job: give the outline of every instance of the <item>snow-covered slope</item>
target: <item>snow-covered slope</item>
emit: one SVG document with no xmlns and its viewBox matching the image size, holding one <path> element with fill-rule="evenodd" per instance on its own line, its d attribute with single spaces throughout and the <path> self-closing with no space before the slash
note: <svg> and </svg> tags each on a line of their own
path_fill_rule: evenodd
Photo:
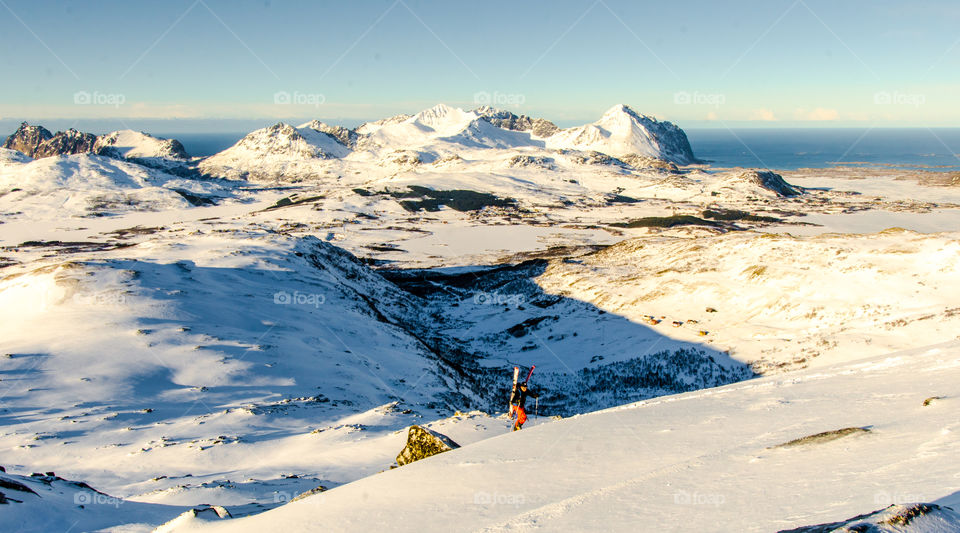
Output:
<svg viewBox="0 0 960 533">
<path fill-rule="evenodd" d="M 177 531 L 554 531 L 649 531 L 766 532 L 840 520 L 895 504 L 934 502 L 950 506 L 960 503 L 955 457 L 960 451 L 954 405 L 960 392 L 960 344 L 954 343 L 920 349 L 648 401 L 576 417 L 493 438 L 316 495 L 256 516 Z M 918 516 L 895 531 L 956 532 L 957 513 L 945 513 L 928 517 Z"/>
<path fill-rule="evenodd" d="M 670 128 L 621 106 L 559 146 L 549 122 L 486 108 L 469 111 L 439 107 L 350 129 L 315 121 L 265 128 L 202 163 L 207 173 L 245 180 L 206 179 L 191 172 L 197 160 L 157 159 L 174 165 L 166 173 L 131 160 L 87 154 L 33 160 L 14 150 L 0 150 L 0 384 L 0 448 L 10 477 L 52 471 L 118 497 L 120 510 L 94 507 L 78 529 L 144 531 L 180 514 L 171 530 L 222 517 L 217 511 L 189 511 L 202 503 L 223 505 L 235 518 L 284 505 L 277 517 L 328 494 L 335 503 L 310 522 L 346 529 L 388 517 L 437 515 L 441 520 L 418 528 L 512 529 L 586 529 L 610 505 L 616 510 L 596 529 L 711 530 L 706 513 L 681 524 L 684 503 L 713 505 L 722 493 L 729 505 L 716 516 L 740 530 L 768 530 L 845 520 L 883 507 L 882 490 L 893 504 L 921 489 L 930 509 L 915 524 L 954 518 L 941 495 L 954 446 L 943 409 L 952 402 L 956 346 L 899 365 L 903 381 L 894 383 L 883 353 L 956 338 L 958 316 L 954 275 L 960 255 L 956 235 L 879 231 L 895 224 L 935 233 L 960 225 L 960 192 L 917 184 L 891 172 L 793 172 L 785 182 L 776 172 L 677 165 L 636 151 L 656 145 L 659 155 L 685 152 Z M 536 365 L 534 413 L 568 416 L 646 399 L 623 420 L 603 413 L 559 421 L 535 416 L 522 435 L 484 441 L 507 432 L 504 406 L 513 365 Z M 379 476 L 394 462 L 410 424 L 422 424 L 463 444 L 468 461 L 414 464 Z M 61 482 L 50 480 L 58 495 L 0 516 L 0 529 L 64 529 L 82 514 Z M 843 483 L 854 492 L 794 506 L 774 485 L 782 477 L 794 496 Z M 867 442 L 879 447 L 855 449 L 875 475 L 871 494 L 844 453 L 817 451 Z M 766 446 L 846 426 L 843 440 L 768 451 Z M 162 148 L 138 134 L 118 132 L 115 145 L 140 156 Z M 910 505 L 859 518 L 882 527 Z M 292 514 L 260 529 L 303 527 Z M 65 150 L 81 146 L 85 135 L 60 136 Z M 906 415 L 921 424 L 945 424 L 908 433 Z M 916 410 L 913 395 L 944 397 Z M 26 147 L 45 134 L 33 128 L 20 137 Z M 29 513 L 46 513 L 50 520 L 20 524 Z M 515 474 L 532 483 L 510 493 Z M 817 472 L 800 471 L 803 452 Z M 322 493 L 286 506 L 298 493 Z M 693 484 L 702 466 L 705 492 Z M 451 490 L 438 480 L 464 480 Z M 864 235 L 823 235 L 852 229 Z"/>
<path fill-rule="evenodd" d="M 182 178 L 140 165 L 105 156 L 89 154 L 79 154 L 31 160 L 10 157 L 0 164 L 0 207 L 7 215 L 5 220 L 46 220 L 60 218 L 102 216 L 137 210 L 157 210 L 181 208 L 198 203 L 213 203 L 214 199 L 233 195 L 233 191 L 225 188 L 213 181 L 201 181 Z"/>
<path fill-rule="evenodd" d="M 96 490 L 85 483 L 61 478 L 53 472 L 18 475 L 0 471 L 0 520 L 6 531 L 97 531 L 124 523 L 126 530 L 148 530 L 151 524 L 167 521 L 185 510 L 181 507 L 127 501 Z"/>
<path fill-rule="evenodd" d="M 387 125 L 403 122 L 411 118 L 411 115 L 405 114 L 399 114 L 394 116 L 369 122 L 364 123 L 356 128 L 356 132 L 361 135 L 368 135 Z"/>
<path fill-rule="evenodd" d="M 668 328 L 673 321 L 682 322 L 681 327 L 671 328 L 673 337 L 694 340 L 704 331 L 715 349 L 730 351 L 736 359 L 752 364 L 757 371 L 768 371 L 778 367 L 815 366 L 834 363 L 853 354 L 860 356 L 877 355 L 914 346 L 920 337 L 926 342 L 942 342 L 956 338 L 960 322 L 960 290 L 954 281 L 960 262 L 960 244 L 957 234 L 924 235 L 901 230 L 890 230 L 879 234 L 806 237 L 746 232 L 691 238 L 687 236 L 661 236 L 628 240 L 573 262 L 554 261 L 536 281 L 549 293 L 593 303 L 603 310 L 640 322 L 645 316 L 666 317 L 657 328 Z"/>
<path fill-rule="evenodd" d="M 125 247 L 122 236 L 113 246 L 47 245 L 48 259 L 6 269 L 0 285 L 0 363 L 5 391 L 1 415 L 19 420 L 0 433 L 5 466 L 41 465 L 72 479 L 82 479 L 116 496 L 183 505 L 184 494 L 196 492 L 191 503 L 283 503 L 274 500 L 276 490 L 296 491 L 349 481 L 387 467 L 396 453 L 391 435 L 422 416 L 438 419 L 437 411 L 451 412 L 478 400 L 454 353 L 444 353 L 442 341 L 425 333 L 433 317 L 409 294 L 395 287 L 345 252 L 312 238 L 301 239 L 258 233 L 189 229 L 131 228 L 131 235 L 157 233 L 147 242 Z M 375 452 L 347 460 L 343 456 L 360 440 Z M 234 474 L 245 482 L 239 487 L 214 488 Z M 286 474 L 309 474 L 308 479 L 284 482 Z"/>
<path fill-rule="evenodd" d="M 315 181 L 328 175 L 361 174 L 387 175 L 396 170 L 391 164 L 399 154 L 408 154 L 407 159 L 430 163 L 455 157 L 480 162 L 503 159 L 531 152 L 546 155 L 561 149 L 569 151 L 596 151 L 611 155 L 650 157 L 683 164 L 696 162 L 684 132 L 669 122 L 660 122 L 642 115 L 623 105 L 615 106 L 594 124 L 559 131 L 551 122 L 485 107 L 470 111 L 439 104 L 411 116 L 402 115 L 364 124 L 354 130 L 317 121 L 311 121 L 297 128 L 281 124 L 253 132 L 232 147 L 203 161 L 199 168 L 209 175 L 232 178 L 248 178 L 265 181 Z M 386 173 L 376 167 L 388 166 Z"/>
<path fill-rule="evenodd" d="M 180 142 L 174 139 L 161 139 L 142 132 L 138 132 L 131 130 L 120 130 L 98 137 L 94 147 L 95 152 L 125 159 L 140 159 L 157 158 L 183 160 L 189 157 Z"/>
<path fill-rule="evenodd" d="M 263 181 L 278 180 L 286 175 L 295 176 L 315 172 L 317 167 L 310 164 L 317 160 L 345 157 L 351 150 L 342 144 L 331 134 L 311 128 L 309 123 L 298 129 L 282 122 L 278 124 L 252 132 L 226 150 L 208 158 L 198 166 L 202 173 L 234 179 L 251 179 Z"/>
<path fill-rule="evenodd" d="M 680 164 L 688 164 L 697 162 L 686 136 L 680 128 L 669 122 L 660 122 L 655 119 L 638 113 L 628 106 L 620 104 L 610 109 L 596 122 L 586 125 L 562 130 L 547 138 L 547 146 L 554 148 L 562 148 L 584 150 L 593 150 L 616 156 L 635 154 L 663 159 Z"/>
</svg>

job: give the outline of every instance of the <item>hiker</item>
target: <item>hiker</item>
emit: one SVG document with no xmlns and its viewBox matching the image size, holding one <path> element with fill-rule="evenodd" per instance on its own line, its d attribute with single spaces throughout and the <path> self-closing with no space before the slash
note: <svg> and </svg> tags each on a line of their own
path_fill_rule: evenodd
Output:
<svg viewBox="0 0 960 533">
<path fill-rule="evenodd" d="M 525 410 L 525 404 L 527 397 L 538 398 L 538 394 L 528 389 L 527 383 L 520 383 L 514 397 L 513 410 L 516 417 L 516 421 L 513 430 L 514 431 L 521 429 L 523 424 L 527 421 L 527 416 Z"/>
</svg>

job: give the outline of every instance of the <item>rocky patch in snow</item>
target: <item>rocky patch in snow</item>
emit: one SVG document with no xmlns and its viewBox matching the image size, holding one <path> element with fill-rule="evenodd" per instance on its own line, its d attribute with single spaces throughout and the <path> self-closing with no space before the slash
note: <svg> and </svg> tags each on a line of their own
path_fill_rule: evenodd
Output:
<svg viewBox="0 0 960 533">
<path fill-rule="evenodd" d="M 405 447 L 397 456 L 396 461 L 397 465 L 401 466 L 441 453 L 455 449 L 461 446 L 448 437 L 435 431 L 419 426 L 415 425 L 410 427 Z"/>
<path fill-rule="evenodd" d="M 843 521 L 803 527 L 780 531 L 779 533 L 939 533 L 952 533 L 960 530 L 960 514 L 948 507 L 930 503 L 918 503 L 905 505 L 893 505 L 871 513 L 860 515 Z"/>
</svg>

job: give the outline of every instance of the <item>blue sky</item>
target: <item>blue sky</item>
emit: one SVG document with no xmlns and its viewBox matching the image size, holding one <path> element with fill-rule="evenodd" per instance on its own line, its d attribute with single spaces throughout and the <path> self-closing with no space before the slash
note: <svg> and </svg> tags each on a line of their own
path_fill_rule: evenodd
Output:
<svg viewBox="0 0 960 533">
<path fill-rule="evenodd" d="M 550 118 L 563 125 L 593 121 L 606 109 L 618 102 L 686 126 L 960 126 L 960 101 L 955 97 L 960 80 L 960 5 L 954 1 L 841 1 L 801 0 L 649 2 L 605 0 L 477 2 L 400 0 L 341 2 L 226 1 L 206 0 L 55 2 L 36 0 L 0 0 L 0 39 L 5 82 L 0 85 L 0 122 L 115 119 L 136 123 L 176 119 L 202 124 L 231 121 L 320 118 L 348 123 L 419 110 L 440 102 L 467 108 L 488 101 L 513 111 Z"/>
</svg>

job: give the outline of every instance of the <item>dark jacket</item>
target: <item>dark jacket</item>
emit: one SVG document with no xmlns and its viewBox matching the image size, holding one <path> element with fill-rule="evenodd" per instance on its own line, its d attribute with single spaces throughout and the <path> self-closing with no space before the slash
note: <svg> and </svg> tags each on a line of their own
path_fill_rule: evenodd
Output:
<svg viewBox="0 0 960 533">
<path fill-rule="evenodd" d="M 525 392 L 521 387 L 518 386 L 516 391 L 514 397 L 513 403 L 521 408 L 525 408 L 525 403 L 528 396 L 534 398 L 538 398 L 538 394 L 528 388 Z"/>
</svg>

